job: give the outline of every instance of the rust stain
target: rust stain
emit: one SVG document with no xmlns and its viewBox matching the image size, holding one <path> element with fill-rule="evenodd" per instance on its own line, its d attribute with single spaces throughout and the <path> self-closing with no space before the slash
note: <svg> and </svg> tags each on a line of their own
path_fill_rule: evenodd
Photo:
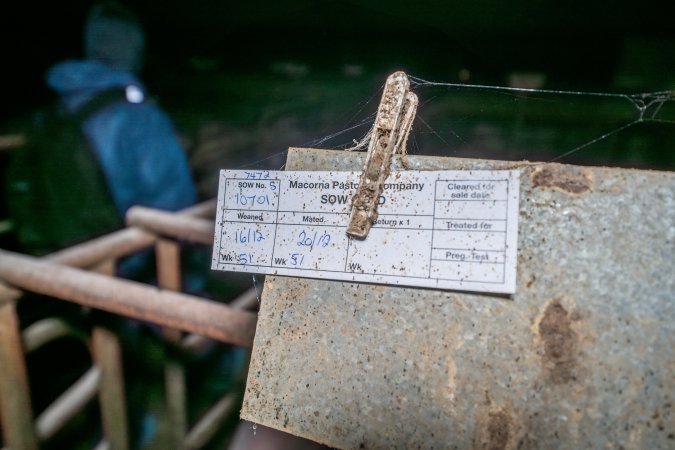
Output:
<svg viewBox="0 0 675 450">
<path fill-rule="evenodd" d="M 498 409 L 492 409 L 483 420 L 479 420 L 478 433 L 474 448 L 485 450 L 505 450 L 513 448 L 514 437 L 514 421 L 508 409 L 505 407 Z"/>
<path fill-rule="evenodd" d="M 591 190 L 592 186 L 592 180 L 590 175 L 581 168 L 572 166 L 556 164 L 547 164 L 534 170 L 531 177 L 533 187 L 544 187 L 555 188 L 573 194 L 580 194 Z"/>
<path fill-rule="evenodd" d="M 564 384 L 577 380 L 578 352 L 578 335 L 571 325 L 577 314 L 569 314 L 558 298 L 548 304 L 539 322 L 537 329 L 544 351 L 542 362 L 549 381 L 555 384 Z"/>
<path fill-rule="evenodd" d="M 489 450 L 502 450 L 506 449 L 511 433 L 511 418 L 503 411 L 499 411 L 490 414 L 489 417 L 487 430 L 488 444 L 485 448 Z"/>
</svg>

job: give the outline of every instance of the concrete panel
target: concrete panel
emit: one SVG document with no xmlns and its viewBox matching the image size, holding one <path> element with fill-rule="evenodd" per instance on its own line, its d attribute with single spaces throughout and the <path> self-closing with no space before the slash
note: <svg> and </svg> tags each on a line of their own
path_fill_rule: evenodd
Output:
<svg viewBox="0 0 675 450">
<path fill-rule="evenodd" d="M 268 276 L 265 285 L 241 417 L 339 448 L 572 448 L 675 448 L 675 429 L 672 411 L 675 389 L 675 182 L 674 173 L 561 165 L 409 156 L 411 169 L 476 169 L 521 168 L 521 185 L 517 293 L 510 297 Z M 359 170 L 364 154 L 322 150 L 290 149 L 287 166 L 288 170 Z"/>
</svg>

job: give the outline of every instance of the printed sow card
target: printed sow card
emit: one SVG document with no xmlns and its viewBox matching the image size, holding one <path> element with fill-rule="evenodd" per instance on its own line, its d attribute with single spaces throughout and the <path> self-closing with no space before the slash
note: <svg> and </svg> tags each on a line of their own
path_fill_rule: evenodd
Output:
<svg viewBox="0 0 675 450">
<path fill-rule="evenodd" d="M 360 172 L 260 171 L 222 170 L 220 177 L 212 268 L 218 270 L 446 289 L 510 294 L 515 292 L 518 222 L 519 172 L 511 170 L 489 171 L 404 171 L 391 173 L 378 200 L 378 216 L 365 240 L 351 239 L 346 233 L 350 215 L 352 198 L 358 186 Z"/>
</svg>

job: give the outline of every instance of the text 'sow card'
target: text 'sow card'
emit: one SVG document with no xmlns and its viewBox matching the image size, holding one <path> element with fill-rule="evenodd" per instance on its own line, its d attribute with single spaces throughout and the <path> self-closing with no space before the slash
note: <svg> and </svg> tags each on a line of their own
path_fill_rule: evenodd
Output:
<svg viewBox="0 0 675 450">
<path fill-rule="evenodd" d="M 346 231 L 350 215 L 352 197 L 358 185 L 359 172 L 253 171 L 221 170 L 212 269 L 339 280 L 498 293 L 515 293 L 516 278 L 519 178 L 518 171 L 394 171 L 387 180 L 378 207 L 379 217 L 364 241 L 348 238 Z"/>
</svg>

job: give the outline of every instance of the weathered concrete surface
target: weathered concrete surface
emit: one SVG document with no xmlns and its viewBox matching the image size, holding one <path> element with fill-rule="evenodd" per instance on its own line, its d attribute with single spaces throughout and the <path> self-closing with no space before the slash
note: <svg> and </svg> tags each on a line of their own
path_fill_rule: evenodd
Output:
<svg viewBox="0 0 675 450">
<path fill-rule="evenodd" d="M 675 383 L 675 174 L 671 173 L 544 164 L 410 157 L 411 169 L 491 169 L 517 166 L 522 169 L 517 295 L 506 297 L 267 276 L 242 414 L 246 419 L 340 448 L 469 448 L 492 449 L 535 448 L 674 449 L 675 429 L 672 410 Z M 287 166 L 289 170 L 359 170 L 363 154 L 327 151 L 291 150 Z"/>
</svg>

